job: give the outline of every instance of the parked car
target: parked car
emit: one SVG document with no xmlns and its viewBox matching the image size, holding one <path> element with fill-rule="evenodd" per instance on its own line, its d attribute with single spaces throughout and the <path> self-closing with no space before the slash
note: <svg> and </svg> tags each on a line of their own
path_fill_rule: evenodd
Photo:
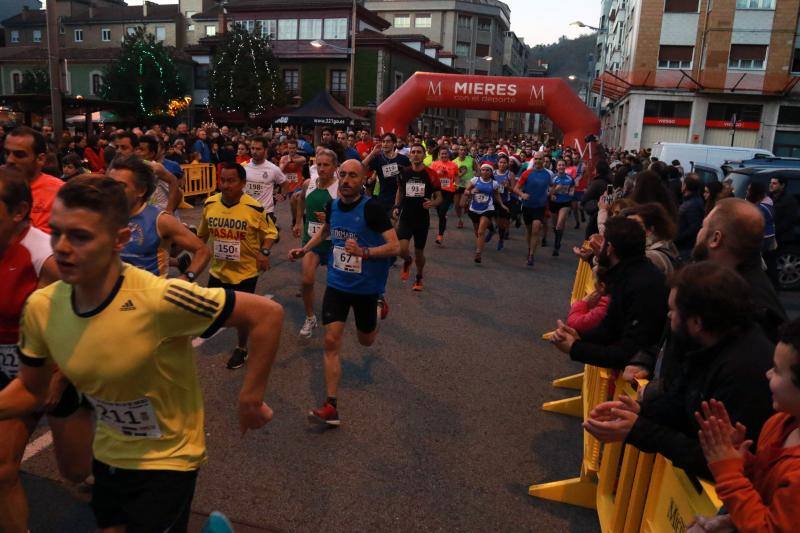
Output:
<svg viewBox="0 0 800 533">
<path fill-rule="evenodd" d="M 748 186 L 752 181 L 763 182 L 768 186 L 770 180 L 774 177 L 783 177 L 787 179 L 787 193 L 793 195 L 800 203 L 800 167 L 793 168 L 738 168 L 731 171 L 725 178 L 731 180 L 734 193 L 736 197 L 742 198 L 746 196 Z M 781 289 L 788 290 L 800 289 L 800 224 L 796 224 L 794 228 L 794 237 L 788 242 L 780 243 L 777 254 L 778 281 Z"/>
<path fill-rule="evenodd" d="M 691 168 L 692 164 L 702 164 L 720 167 L 728 161 L 737 161 L 748 160 L 759 156 L 774 157 L 773 153 L 767 150 L 755 148 L 721 146 L 685 143 L 656 142 L 652 148 L 652 156 L 670 165 L 673 160 L 678 160 L 686 171 Z"/>
</svg>

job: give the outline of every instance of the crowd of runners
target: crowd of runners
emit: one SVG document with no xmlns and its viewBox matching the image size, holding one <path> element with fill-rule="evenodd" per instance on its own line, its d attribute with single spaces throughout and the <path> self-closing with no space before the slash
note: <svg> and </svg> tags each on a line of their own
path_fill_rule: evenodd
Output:
<svg viewBox="0 0 800 533">
<path fill-rule="evenodd" d="M 309 339 L 323 325 L 325 401 L 308 412 L 309 422 L 332 428 L 341 424 L 337 400 L 341 375 L 341 347 L 351 309 L 359 344 L 369 346 L 376 342 L 380 321 L 389 315 L 386 286 L 394 262 L 402 282 L 414 277 L 411 290 L 423 292 L 432 209 L 438 214 L 434 245 L 447 246 L 448 219 L 462 230 L 466 214 L 474 233 L 474 263 L 481 263 L 496 235 L 495 253 L 518 254 L 520 268 L 535 267 L 538 248 L 550 245 L 552 257 L 561 254 L 566 224 L 586 224 L 588 237 L 616 224 L 615 205 L 644 192 L 626 186 L 626 180 L 653 164 L 648 155 L 611 152 L 594 143 L 601 162 L 591 166 L 577 149 L 518 137 L 483 142 L 463 137 L 370 135 L 366 132 L 323 130 L 315 146 L 292 130 L 237 130 L 180 127 L 108 132 L 90 142 L 91 154 L 77 142 L 60 143 L 39 131 L 21 126 L 4 135 L 0 184 L 0 293 L 7 296 L 0 306 L 0 435 L 0 529 L 13 532 L 28 530 L 27 502 L 18 475 L 22 454 L 40 419 L 47 415 L 60 471 L 67 480 L 92 484 L 92 506 L 99 528 L 110 531 L 185 531 L 199 467 L 206 461 L 203 425 L 203 403 L 191 346 L 192 336 L 210 337 L 223 327 L 236 328 L 238 338 L 226 365 L 231 370 L 247 366 L 237 405 L 241 431 L 259 429 L 274 415 L 263 399 L 279 344 L 284 311 L 281 305 L 255 293 L 260 274 L 270 269 L 276 242 L 291 239 L 289 259 L 297 263 L 298 287 L 306 317 L 298 335 Z M 182 166 L 191 163 L 215 165 L 219 191 L 203 201 L 200 225 L 188 227 L 180 218 Z M 321 265 L 327 272 L 321 310 L 315 307 L 316 275 Z M 581 257 L 603 256 L 607 247 L 575 248 Z M 557 345 L 578 334 L 565 324 L 554 337 Z M 287 201 L 290 215 L 277 218 L 275 206 Z M 514 231 L 521 246 L 507 246 Z M 197 283 L 208 270 L 206 287 Z M 690 174 L 683 182 L 696 187 Z"/>
</svg>

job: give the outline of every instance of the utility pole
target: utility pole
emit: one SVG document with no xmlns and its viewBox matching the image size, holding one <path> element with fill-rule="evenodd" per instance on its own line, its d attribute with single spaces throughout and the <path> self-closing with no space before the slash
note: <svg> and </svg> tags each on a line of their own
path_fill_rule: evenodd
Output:
<svg viewBox="0 0 800 533">
<path fill-rule="evenodd" d="M 734 145 L 737 123 L 737 115 L 735 112 L 732 117 L 731 134 L 731 139 L 730 146 L 733 147 Z"/>
<path fill-rule="evenodd" d="M 51 109 L 53 132 L 53 138 L 56 143 L 60 142 L 64 121 L 62 105 L 61 75 L 60 62 L 59 31 L 59 21 L 56 0 L 46 0 L 46 15 L 48 46 L 48 60 L 50 84 Z"/>
<path fill-rule="evenodd" d="M 355 55 L 356 49 L 357 19 L 357 0 L 353 0 L 352 5 L 351 39 L 350 54 L 350 66 L 348 76 L 348 108 L 352 111 L 354 100 L 354 93 Z"/>
</svg>

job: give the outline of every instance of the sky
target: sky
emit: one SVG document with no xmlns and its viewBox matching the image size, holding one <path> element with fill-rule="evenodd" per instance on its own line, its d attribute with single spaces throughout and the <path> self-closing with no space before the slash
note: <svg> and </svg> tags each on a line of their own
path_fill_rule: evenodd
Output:
<svg viewBox="0 0 800 533">
<path fill-rule="evenodd" d="M 601 0 L 534 0 L 504 0 L 511 9 L 511 29 L 529 45 L 548 44 L 555 42 L 563 35 L 573 38 L 591 31 L 570 25 L 571 22 L 579 20 L 595 27 L 599 23 Z M 155 4 L 178 3 L 174 0 L 155 0 Z M 128 0 L 129 5 L 142 4 L 141 0 Z"/>
</svg>

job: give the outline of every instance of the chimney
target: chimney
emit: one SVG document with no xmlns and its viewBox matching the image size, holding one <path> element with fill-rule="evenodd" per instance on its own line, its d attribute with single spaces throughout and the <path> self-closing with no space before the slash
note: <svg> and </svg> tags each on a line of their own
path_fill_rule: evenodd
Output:
<svg viewBox="0 0 800 533">
<path fill-rule="evenodd" d="M 95 2 L 93 1 L 92 0 L 89 4 L 88 12 L 89 14 L 89 19 L 94 18 L 94 14 Z"/>
<path fill-rule="evenodd" d="M 146 18 L 148 14 L 148 6 L 149 2 L 146 0 L 145 0 L 142 5 L 143 9 L 143 18 Z"/>
</svg>

